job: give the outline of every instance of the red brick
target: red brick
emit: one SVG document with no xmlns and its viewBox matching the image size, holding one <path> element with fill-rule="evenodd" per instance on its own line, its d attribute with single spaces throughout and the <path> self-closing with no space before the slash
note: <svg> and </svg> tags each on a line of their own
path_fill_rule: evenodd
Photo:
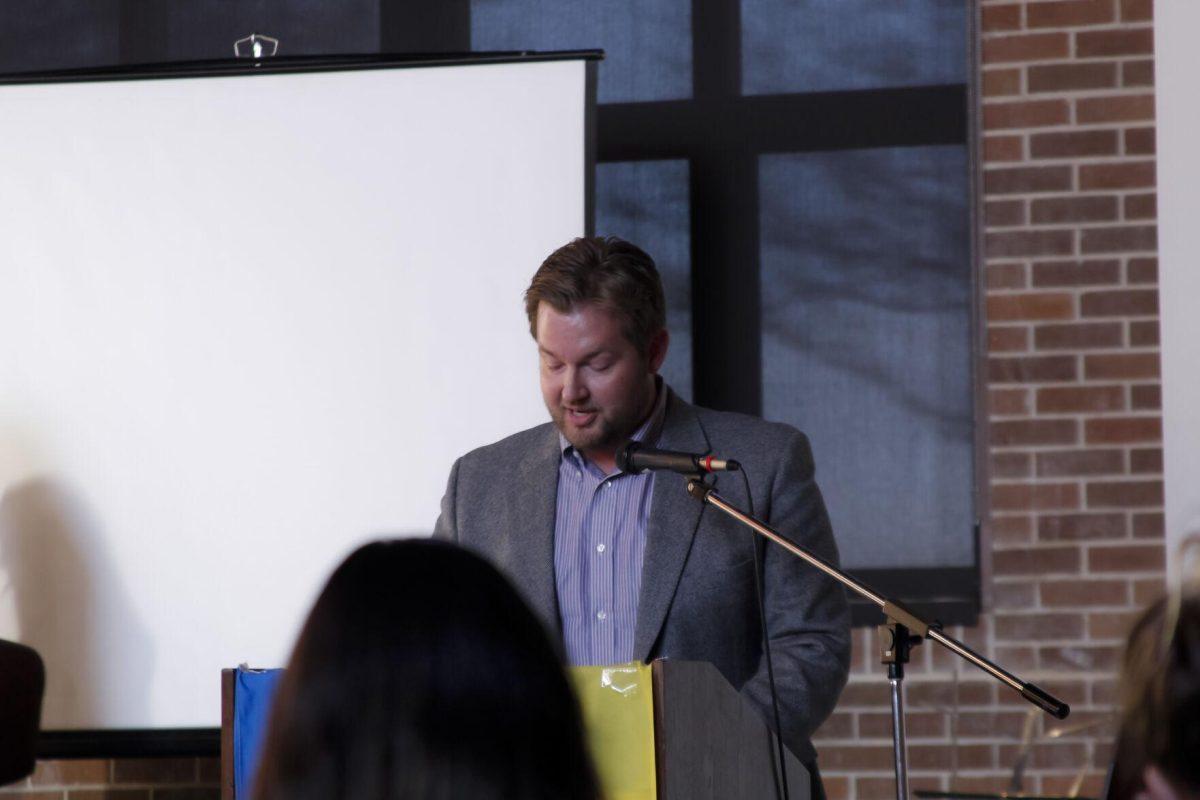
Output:
<svg viewBox="0 0 1200 800">
<path fill-rule="evenodd" d="M 1079 514 L 1045 515 L 1039 517 L 1037 534 L 1040 541 L 1054 542 L 1125 538 L 1128 532 L 1125 515 L 1120 513 L 1083 513 Z"/>
<path fill-rule="evenodd" d="M 986 130 L 991 131 L 1004 129 L 1041 127 L 1065 124 L 1070 121 L 1070 109 L 1068 101 L 1064 99 L 1024 100 L 1008 102 L 988 102 L 983 105 L 983 123 Z"/>
<path fill-rule="evenodd" d="M 1039 648 L 1039 668 L 1044 670 L 1097 672 L 1102 671 L 1114 672 L 1119 666 L 1123 648 L 1119 646 L 1090 645 L 1065 646 L 1051 646 Z"/>
<path fill-rule="evenodd" d="M 1073 27 L 1108 23 L 1115 20 L 1114 0 L 1060 0 L 1056 2 L 1029 3 L 1027 7 L 1027 24 L 1028 28 Z"/>
<path fill-rule="evenodd" d="M 950 769 L 956 762 L 960 769 L 983 769 L 995 767 L 993 748 L 990 744 L 965 744 L 959 743 L 956 748 L 949 744 L 908 744 L 908 762 L 911 769 L 916 770 Z"/>
<path fill-rule="evenodd" d="M 1033 285 L 1040 288 L 1091 285 L 1116 284 L 1120 282 L 1120 262 L 1115 259 L 1068 261 L 1052 261 L 1036 262 L 1033 266 Z"/>
<path fill-rule="evenodd" d="M 1087 500 L 1089 508 L 1120 508 L 1161 506 L 1163 502 L 1163 488 L 1161 480 L 1131 481 L 1118 481 L 1092 482 L 1087 485 Z"/>
<path fill-rule="evenodd" d="M 1076 421 L 1069 419 L 1035 419 L 1015 421 L 995 421 L 990 424 L 990 441 L 993 446 L 1073 444 L 1077 441 Z"/>
<path fill-rule="evenodd" d="M 1094 613 L 1088 615 L 1088 622 L 1089 636 L 1094 639 L 1125 640 L 1134 621 L 1142 611 L 1140 609 L 1123 612 Z"/>
<path fill-rule="evenodd" d="M 1138 545 L 1102 546 L 1091 547 L 1088 552 L 1088 571 L 1093 572 L 1118 572 L 1159 571 L 1165 567 L 1165 550 L 1162 544 L 1140 544 Z"/>
<path fill-rule="evenodd" d="M 1082 742 L 1069 742 L 1054 741 L 1040 743 L 1030 751 L 1029 766 L 1035 769 L 1056 769 L 1065 770 L 1076 769 L 1087 760 L 1087 745 Z M 999 754 L 1002 764 L 1012 764 L 1021 750 L 1020 744 L 1000 745 Z"/>
<path fill-rule="evenodd" d="M 1163 538 L 1165 531 L 1165 518 L 1162 512 L 1151 512 L 1149 513 L 1134 513 L 1133 518 L 1133 536 L 1138 539 L 1153 538 Z"/>
<path fill-rule="evenodd" d="M 1027 71 L 1028 81 L 1028 91 L 1032 93 L 1113 88 L 1117 87 L 1117 62 L 1087 62 L 1029 66 Z"/>
<path fill-rule="evenodd" d="M 1157 217 L 1157 211 L 1156 194 L 1146 194 L 1128 195 L 1124 198 L 1123 207 L 1123 217 L 1128 220 L 1140 220 L 1153 219 Z"/>
<path fill-rule="evenodd" d="M 1074 232 L 1069 230 L 1021 230 L 995 233 L 990 232 L 985 235 L 985 253 L 988 258 L 1057 255 L 1068 255 L 1074 252 Z"/>
<path fill-rule="evenodd" d="M 1080 305 L 1082 316 L 1087 317 L 1138 316 L 1158 315 L 1158 292 L 1154 289 L 1122 289 L 1120 290 L 1100 290 L 1085 292 L 1081 297 Z"/>
<path fill-rule="evenodd" d="M 1131 408 L 1142 410 L 1152 410 L 1161 409 L 1161 387 L 1155 383 L 1131 386 Z"/>
<path fill-rule="evenodd" d="M 983 32 L 990 32 L 1021 29 L 1021 6 L 1018 2 L 1013 4 L 984 6 L 981 10 L 981 28 Z"/>
<path fill-rule="evenodd" d="M 1031 205 L 1032 222 L 1036 224 L 1059 224 L 1080 222 L 1109 221 L 1117 221 L 1119 208 L 1117 196 L 1069 196 L 1034 200 Z"/>
<path fill-rule="evenodd" d="M 894 785 L 894 778 L 863 775 L 854 776 L 855 796 L 860 800 L 887 800 L 896 796 Z M 913 776 L 911 785 L 915 785 L 917 778 Z M 822 771 L 822 779 L 824 776 L 824 771 Z"/>
<path fill-rule="evenodd" d="M 995 625 L 995 636 L 997 640 L 1028 640 L 1039 641 L 1082 638 L 1084 634 L 1084 618 L 1078 613 L 1038 613 L 1034 614 L 996 614 L 994 621 Z"/>
<path fill-rule="evenodd" d="M 1021 70 L 1014 68 L 984 70 L 982 74 L 982 93 L 984 97 L 993 97 L 1009 95 L 1016 95 L 1021 93 Z"/>
<path fill-rule="evenodd" d="M 990 527 L 991 537 L 994 544 L 1010 545 L 1025 544 L 1032 541 L 1032 518 L 1028 516 L 998 515 L 993 518 Z"/>
<path fill-rule="evenodd" d="M 1004 321 L 1070 319 L 1074 314 L 1074 298 L 1068 293 L 1047 293 L 1040 293 L 1013 295 L 992 295 L 987 298 L 987 317 L 989 321 L 995 322 Z M 1069 237 L 1071 232 L 1065 232 Z"/>
<path fill-rule="evenodd" d="M 118 784 L 137 783 L 190 783 L 195 781 L 196 765 L 194 758 L 138 758 L 136 759 L 118 759 L 113 762 L 113 781 Z"/>
<path fill-rule="evenodd" d="M 1153 0 L 1120 0 L 1120 19 L 1125 22 L 1136 21 L 1151 21 L 1153 17 L 1152 12 Z"/>
<path fill-rule="evenodd" d="M 1003 582 L 996 582 L 992 588 L 992 594 L 993 606 L 997 609 L 1006 609 L 1013 610 L 1029 608 L 1036 604 L 1036 584 L 1032 582 L 1021 582 L 1017 583 Z"/>
<path fill-rule="evenodd" d="M 1007 452 L 991 453 L 989 459 L 991 476 L 995 478 L 1006 478 L 1025 477 L 1032 474 L 1032 457 L 1030 453 Z"/>
<path fill-rule="evenodd" d="M 1000 415 L 1026 415 L 1030 413 L 1029 392 L 1024 389 L 989 389 L 989 413 Z"/>
<path fill-rule="evenodd" d="M 1157 353 L 1117 353 L 1119 354 L 1089 355 L 1084 357 L 1084 371 L 1086 379 L 1115 379 L 1122 380 L 1159 377 L 1159 358 Z"/>
<path fill-rule="evenodd" d="M 1130 251 L 1151 251 L 1157 249 L 1157 230 L 1154 225 L 1148 226 L 1127 226 L 1087 229 L 1082 232 L 1081 245 L 1081 252 L 1085 254 Z"/>
<path fill-rule="evenodd" d="M 1152 257 L 1129 258 L 1127 269 L 1127 281 L 1131 283 L 1158 283 L 1158 268 L 1157 258 Z"/>
<path fill-rule="evenodd" d="M 881 685 L 876 681 L 864 683 L 850 683 L 844 688 L 839 700 L 839 708 L 862 706 L 876 707 L 890 704 L 890 698 L 889 687 L 885 684 Z M 877 653 L 872 657 L 877 661 L 878 657 Z"/>
<path fill-rule="evenodd" d="M 1021 383 L 1074 381 L 1078 375 L 1075 356 L 1061 356 L 1005 357 L 988 358 L 988 383 Z"/>
<path fill-rule="evenodd" d="M 940 710 L 954 703 L 956 697 L 955 686 L 949 682 L 937 678 L 936 682 L 908 681 L 906 689 L 908 704 L 914 707 L 931 707 Z M 959 705 L 968 706 L 991 705 L 994 701 L 995 694 L 993 685 L 986 682 L 964 681 L 957 684 L 957 700 Z M 982 649 L 968 642 L 972 649 Z"/>
<path fill-rule="evenodd" d="M 995 195 L 1063 191 L 1072 189 L 1072 175 L 1070 166 L 1049 166 L 1047 167 L 1020 167 L 989 169 L 984 172 L 984 190 L 986 195 Z"/>
<path fill-rule="evenodd" d="M 1070 54 L 1070 35 L 1062 31 L 1054 33 L 1021 34 L 984 38 L 982 45 L 982 62 L 987 64 L 1067 58 Z"/>
<path fill-rule="evenodd" d="M 986 267 L 986 281 L 988 289 L 1014 289 L 1025 288 L 1027 284 L 1026 275 L 1026 268 L 1024 264 L 991 264 Z"/>
<path fill-rule="evenodd" d="M 1099 444 L 1103 443 L 1124 444 L 1139 442 L 1156 442 L 1162 440 L 1162 428 L 1161 419 L 1157 417 L 1112 417 L 1085 420 L 1085 441 L 1089 444 Z"/>
<path fill-rule="evenodd" d="M 1001 201 L 987 201 L 984 205 L 984 219 L 986 227 L 997 227 L 1021 225 L 1026 223 L 1025 200 L 1003 200 Z"/>
<path fill-rule="evenodd" d="M 1030 153 L 1033 158 L 1059 158 L 1081 156 L 1117 155 L 1119 151 L 1118 131 L 1112 129 L 1038 133 L 1030 135 Z"/>
<path fill-rule="evenodd" d="M 1122 410 L 1125 406 L 1124 388 L 1118 385 L 1106 385 L 1104 386 L 1084 386 L 1046 387 L 1037 390 L 1037 411 L 1042 414 L 1091 412 Z"/>
<path fill-rule="evenodd" d="M 1129 321 L 1129 342 L 1131 346 L 1138 347 L 1157 346 L 1160 342 L 1158 320 Z"/>
<path fill-rule="evenodd" d="M 855 714 L 836 711 L 825 720 L 814 734 L 814 739 L 849 739 L 854 738 Z"/>
<path fill-rule="evenodd" d="M 850 777 L 842 775 L 830 775 L 823 772 L 821 776 L 827 800 L 849 800 L 851 782 Z M 1099 796 L 1099 792 L 1092 796 Z"/>
<path fill-rule="evenodd" d="M 1130 472 L 1135 473 L 1163 473 L 1163 452 L 1161 448 L 1135 448 L 1130 451 Z"/>
<path fill-rule="evenodd" d="M 1022 326 L 993 326 L 988 328 L 988 352 L 1002 352 L 1025 351 L 1029 349 L 1029 328 Z"/>
<path fill-rule="evenodd" d="M 1040 452 L 1036 455 L 1036 468 L 1038 477 L 1054 477 L 1119 474 L 1124 472 L 1124 453 L 1119 449 L 1090 449 Z"/>
<path fill-rule="evenodd" d="M 1163 578 L 1146 578 L 1133 581 L 1134 604 L 1140 607 L 1146 607 L 1165 595 L 1165 584 Z"/>
<path fill-rule="evenodd" d="M 1074 483 L 1062 484 L 996 484 L 991 487 L 991 507 L 998 511 L 1033 510 L 1057 510 L 1079 508 L 1080 494 L 1078 485 Z"/>
<path fill-rule="evenodd" d="M 986 136 L 983 142 L 983 154 L 985 162 L 1021 161 L 1024 157 L 1024 148 L 1022 136 Z"/>
<path fill-rule="evenodd" d="M 1147 127 L 1143 128 L 1129 128 L 1124 131 L 1124 137 L 1125 153 L 1132 155 L 1153 155 L 1156 151 L 1156 131 L 1154 127 Z"/>
<path fill-rule="evenodd" d="M 69 792 L 69 800 L 151 800 L 151 793 L 149 789 L 134 788 L 121 789 L 103 788 L 101 789 L 77 789 Z M 170 798 L 172 789 L 155 789 L 154 796 L 158 798 Z M 13 796 L 5 795 L 6 800 L 11 797 L 15 800 L 23 800 L 30 796 L 23 793 Z M 61 797 L 61 792 L 51 795 L 57 800 Z M 40 792 L 34 797 L 43 797 Z M 211 792 L 219 792 L 216 788 Z M 174 791 L 182 791 L 178 789 Z"/>
<path fill-rule="evenodd" d="M 1084 165 L 1080 166 L 1079 178 L 1081 190 L 1119 189 L 1154 187 L 1156 179 L 1155 161 L 1141 161 Z"/>
<path fill-rule="evenodd" d="M 1155 116 L 1154 95 L 1118 95 L 1090 98 L 1081 98 L 1076 101 L 1076 121 L 1080 124 L 1098 123 L 1120 121 L 1134 121 L 1153 120 Z"/>
<path fill-rule="evenodd" d="M 1101 31 L 1081 32 L 1075 34 L 1075 55 L 1079 58 L 1089 58 L 1105 56 L 1132 55 L 1153 55 L 1153 27 L 1127 28 Z"/>
<path fill-rule="evenodd" d="M 1154 85 L 1154 61 L 1150 59 L 1136 61 L 1127 61 L 1122 63 L 1121 76 L 1121 85 L 1127 87 L 1148 87 Z"/>
<path fill-rule="evenodd" d="M 1037 668 L 1036 648 L 1026 645 L 1017 645 L 1007 644 L 1005 645 L 997 645 L 994 649 L 995 660 L 1010 670 L 1021 672 L 1032 670 Z"/>
<path fill-rule="evenodd" d="M 1038 350 L 1063 349 L 1074 350 L 1104 348 L 1120 346 L 1123 341 L 1123 332 L 1121 323 L 1080 323 L 1045 325 L 1038 325 L 1035 330 L 1035 344 Z"/>
<path fill-rule="evenodd" d="M 1041 601 L 1044 606 L 1055 607 L 1076 607 L 1126 605 L 1129 601 L 1129 585 L 1127 581 L 1117 580 L 1061 580 L 1041 582 L 1039 586 Z"/>
<path fill-rule="evenodd" d="M 84 760 L 40 760 L 36 762 L 35 770 L 30 779 L 32 786 L 71 786 L 83 784 L 106 784 L 109 780 L 109 761 L 98 759 L 88 759 Z"/>
<path fill-rule="evenodd" d="M 1078 547 L 1051 547 L 1037 549 L 1027 548 L 994 551 L 993 556 L 993 571 L 996 576 L 1017 575 L 1033 575 L 1037 576 L 1054 573 L 1078 573 L 1081 562 L 1081 556 Z"/>
<path fill-rule="evenodd" d="M 892 762 L 892 750 L 890 745 L 831 745 L 827 744 L 821 747 L 821 769 L 823 773 L 827 770 L 851 770 L 855 771 L 874 770 L 883 770 L 889 768 Z"/>
</svg>

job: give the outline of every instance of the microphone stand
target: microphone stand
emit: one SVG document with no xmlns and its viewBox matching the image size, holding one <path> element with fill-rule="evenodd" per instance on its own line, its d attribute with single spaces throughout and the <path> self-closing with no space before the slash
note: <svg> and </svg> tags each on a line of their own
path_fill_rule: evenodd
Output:
<svg viewBox="0 0 1200 800">
<path fill-rule="evenodd" d="M 770 527 L 727 502 L 698 475 L 688 475 L 687 490 L 689 495 L 719 510 L 800 558 L 879 607 L 887 621 L 881 628 L 881 663 L 886 664 L 891 692 L 892 722 L 897 800 L 908 800 L 908 791 L 902 682 L 904 677 L 904 665 L 908 662 L 911 649 L 925 639 L 931 639 L 1018 692 L 1022 697 L 1058 719 L 1066 719 L 1070 710 L 1068 705 L 1034 684 L 1022 680 L 943 632 L 939 623 L 926 623 L 903 606 L 887 598 L 818 556 L 795 544 Z"/>
</svg>

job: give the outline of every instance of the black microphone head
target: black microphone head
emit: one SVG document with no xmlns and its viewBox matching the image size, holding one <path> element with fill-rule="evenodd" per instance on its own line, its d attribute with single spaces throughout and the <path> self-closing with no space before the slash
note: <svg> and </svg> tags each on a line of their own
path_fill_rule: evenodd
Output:
<svg viewBox="0 0 1200 800">
<path fill-rule="evenodd" d="M 616 466 L 622 471 L 626 472 L 631 471 L 629 464 L 630 456 L 641 447 L 641 443 L 631 440 L 618 447 L 615 457 Z"/>
</svg>

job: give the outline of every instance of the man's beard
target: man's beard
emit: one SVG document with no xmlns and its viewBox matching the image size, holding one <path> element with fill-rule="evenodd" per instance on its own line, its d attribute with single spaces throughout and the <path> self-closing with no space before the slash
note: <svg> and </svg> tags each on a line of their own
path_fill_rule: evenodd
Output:
<svg viewBox="0 0 1200 800">
<path fill-rule="evenodd" d="M 567 421 L 567 411 L 561 404 L 550 410 L 552 420 L 559 431 L 576 450 L 584 451 L 613 450 L 630 438 L 644 418 L 646 402 L 644 395 L 639 402 L 630 405 L 628 410 L 622 409 L 621 415 L 615 418 L 610 418 L 598 410 L 593 422 L 585 429 L 580 429 L 570 425 Z"/>
</svg>

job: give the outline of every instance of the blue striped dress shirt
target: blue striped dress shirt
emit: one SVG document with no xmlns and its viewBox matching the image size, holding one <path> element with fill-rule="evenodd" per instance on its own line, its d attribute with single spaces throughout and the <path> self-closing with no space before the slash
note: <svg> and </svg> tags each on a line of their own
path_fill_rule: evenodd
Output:
<svg viewBox="0 0 1200 800">
<path fill-rule="evenodd" d="M 638 603 L 654 477 L 654 472 L 636 474 L 619 471 L 607 476 L 561 436 L 562 454 L 559 469 L 554 544 L 556 587 L 567 660 L 570 665 L 606 665 L 632 661 Z M 663 424 L 667 393 L 660 380 L 653 413 L 630 438 L 649 444 L 656 442 Z"/>
</svg>

